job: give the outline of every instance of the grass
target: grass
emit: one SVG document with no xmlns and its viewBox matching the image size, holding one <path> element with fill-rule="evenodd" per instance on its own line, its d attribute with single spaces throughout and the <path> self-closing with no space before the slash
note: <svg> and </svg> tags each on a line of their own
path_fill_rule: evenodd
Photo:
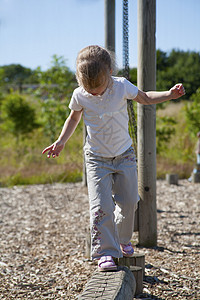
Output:
<svg viewBox="0 0 200 300">
<path fill-rule="evenodd" d="M 28 176 L 26 176 L 28 170 L 24 170 L 20 171 L 1 180 L 1 185 L 4 186 L 24 185 L 37 184 L 44 184 L 58 182 L 62 183 L 67 182 L 77 182 L 82 180 L 82 173 L 78 168 L 74 170 L 73 169 L 69 170 L 69 166 L 65 166 L 69 171 L 67 172 L 57 169 L 55 173 L 50 172 L 42 172 L 39 174 L 31 174 Z"/>
<path fill-rule="evenodd" d="M 46 155 L 41 153 L 44 148 L 50 144 L 49 139 L 43 136 L 41 130 L 36 130 L 30 137 L 25 139 L 18 144 L 16 142 L 12 135 L 7 134 L 5 137 L 1 135 L 0 142 L 2 146 L 2 154 L 0 158 L 0 186 L 26 185 L 31 184 L 40 184 L 56 182 L 74 182 L 81 181 L 82 177 L 82 165 L 83 155 L 82 153 L 83 141 L 81 129 L 79 128 L 75 134 L 71 138 L 68 142 L 58 158 L 47 158 Z"/>
</svg>

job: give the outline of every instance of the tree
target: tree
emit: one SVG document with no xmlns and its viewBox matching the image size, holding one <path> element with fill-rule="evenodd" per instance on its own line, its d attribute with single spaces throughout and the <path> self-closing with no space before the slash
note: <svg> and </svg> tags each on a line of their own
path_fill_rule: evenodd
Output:
<svg viewBox="0 0 200 300">
<path fill-rule="evenodd" d="M 11 84 L 16 85 L 20 87 L 25 83 L 37 83 L 38 81 L 37 75 L 36 72 L 19 64 L 10 64 L 12 65 L 7 65 L 0 67 L 0 73 L 3 72 L 2 81 L 5 84 L 3 85 Z"/>
<path fill-rule="evenodd" d="M 184 85 L 186 90 L 186 94 L 185 98 L 189 99 L 194 92 L 199 88 L 200 84 L 200 53 L 192 52 L 188 51 L 186 52 L 178 50 L 173 49 L 168 55 L 160 50 L 157 51 L 157 90 L 167 90 L 177 83 L 182 82 Z"/>
<path fill-rule="evenodd" d="M 40 87 L 41 88 L 37 91 L 41 96 L 53 98 L 56 100 L 61 100 L 65 97 L 70 96 L 68 95 L 72 93 L 72 88 L 75 87 L 76 83 L 74 73 L 72 73 L 66 65 L 66 63 L 65 59 L 61 56 L 54 55 L 52 60 L 51 63 L 51 67 L 47 70 L 42 72 L 40 68 L 37 69 Z"/>
<path fill-rule="evenodd" d="M 38 68 L 38 75 L 40 86 L 36 92 L 36 94 L 40 99 L 41 104 L 42 108 L 41 115 L 41 120 L 43 124 L 45 132 L 50 138 L 52 143 L 56 139 L 58 132 L 62 126 L 66 117 L 67 113 L 69 113 L 68 104 L 70 98 L 74 88 L 77 86 L 74 74 L 72 73 L 66 65 L 66 61 L 62 56 L 58 57 L 59 56 L 54 55 L 51 63 L 51 67 L 46 71 L 42 72 L 40 68 Z"/>
<path fill-rule="evenodd" d="M 168 60 L 167 53 L 162 51 L 159 48 L 156 53 L 156 58 L 157 70 L 162 71 L 162 70 L 166 70 L 166 69 L 168 66 Z"/>
<path fill-rule="evenodd" d="M 200 53 L 196 52 L 184 51 L 174 49 L 169 53 L 164 52 L 158 49 L 156 54 L 157 56 L 157 77 L 156 86 L 157 90 L 167 90 L 171 88 L 175 84 L 181 82 L 184 84 L 186 91 L 185 99 L 189 99 L 196 91 L 200 86 Z M 137 81 L 137 71 L 135 67 L 130 70 L 130 79 L 135 85 Z M 163 106 L 163 104 L 159 104 L 158 106 Z"/>
</svg>

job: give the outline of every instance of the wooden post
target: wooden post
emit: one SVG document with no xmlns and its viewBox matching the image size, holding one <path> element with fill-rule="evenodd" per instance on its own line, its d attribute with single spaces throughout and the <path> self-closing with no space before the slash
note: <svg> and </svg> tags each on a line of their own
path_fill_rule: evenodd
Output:
<svg viewBox="0 0 200 300">
<path fill-rule="evenodd" d="M 131 266 L 130 269 L 134 276 L 136 281 L 136 289 L 135 293 L 136 295 L 144 293 L 143 292 L 143 272 L 142 267 L 138 266 Z"/>
<path fill-rule="evenodd" d="M 156 105 L 144 105 L 138 104 L 138 180 L 139 194 L 141 199 L 139 203 L 139 244 L 148 247 L 157 245 L 157 227 L 156 192 Z M 156 19 L 156 0 L 138 0 L 138 88 L 144 91 L 155 90 L 156 88 L 156 50 L 155 41 Z"/>
<path fill-rule="evenodd" d="M 166 174 L 166 180 L 168 184 L 171 184 L 178 185 L 178 174 Z"/>
<path fill-rule="evenodd" d="M 104 5 L 105 11 L 105 15 L 104 19 L 105 25 L 105 48 L 114 52 L 115 52 L 115 0 L 105 0 L 105 7 Z"/>
<path fill-rule="evenodd" d="M 193 171 L 192 176 L 192 183 L 200 183 L 200 164 L 197 163 L 196 166 Z"/>
<path fill-rule="evenodd" d="M 193 173 L 192 176 L 192 183 L 200 183 L 200 173 Z"/>
</svg>

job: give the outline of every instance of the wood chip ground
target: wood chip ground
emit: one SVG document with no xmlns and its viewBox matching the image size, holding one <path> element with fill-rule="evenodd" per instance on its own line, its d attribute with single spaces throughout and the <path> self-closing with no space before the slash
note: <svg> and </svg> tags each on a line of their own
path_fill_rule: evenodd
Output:
<svg viewBox="0 0 200 300">
<path fill-rule="evenodd" d="M 85 258 L 85 237 L 89 222 L 88 198 L 86 190 L 81 183 L 71 184 L 35 185 L 26 187 L 0 188 L 0 299 L 77 299 L 83 290 L 88 280 L 96 268 L 96 263 L 90 261 Z M 200 288 L 199 284 L 200 274 L 200 184 L 193 184 L 185 180 L 180 180 L 178 185 L 169 185 L 164 181 L 157 181 L 157 192 L 158 246 L 154 248 L 147 248 L 135 247 L 135 251 L 145 253 L 145 273 L 143 294 L 136 296 L 137 299 L 200 299 Z M 133 233 L 133 240 L 136 246 L 138 241 L 137 233 Z"/>
</svg>

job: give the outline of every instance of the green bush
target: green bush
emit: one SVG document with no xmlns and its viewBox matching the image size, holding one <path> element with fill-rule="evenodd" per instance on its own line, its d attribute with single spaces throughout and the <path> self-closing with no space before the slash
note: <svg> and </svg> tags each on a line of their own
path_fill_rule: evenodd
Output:
<svg viewBox="0 0 200 300">
<path fill-rule="evenodd" d="M 187 128 L 189 133 L 192 137 L 196 137 L 198 131 L 199 133 L 200 129 L 200 88 L 198 88 L 195 94 L 192 95 L 191 98 L 193 101 L 186 104 L 185 107 L 185 111 Z"/>
<path fill-rule="evenodd" d="M 167 144 L 169 143 L 172 137 L 175 133 L 175 129 L 174 125 L 177 123 L 174 118 L 165 116 L 166 117 L 158 117 L 157 115 L 156 137 L 157 149 L 157 153 L 159 154 L 164 151 L 166 151 Z"/>
<path fill-rule="evenodd" d="M 16 93 L 14 93 L 6 96 L 2 102 L 1 109 L 1 123 L 2 121 L 1 128 L 6 131 L 10 132 L 18 139 L 32 132 L 34 129 L 39 127 L 39 125 L 36 120 L 36 114 L 35 110 L 28 102 L 25 98 L 20 95 Z"/>
</svg>

